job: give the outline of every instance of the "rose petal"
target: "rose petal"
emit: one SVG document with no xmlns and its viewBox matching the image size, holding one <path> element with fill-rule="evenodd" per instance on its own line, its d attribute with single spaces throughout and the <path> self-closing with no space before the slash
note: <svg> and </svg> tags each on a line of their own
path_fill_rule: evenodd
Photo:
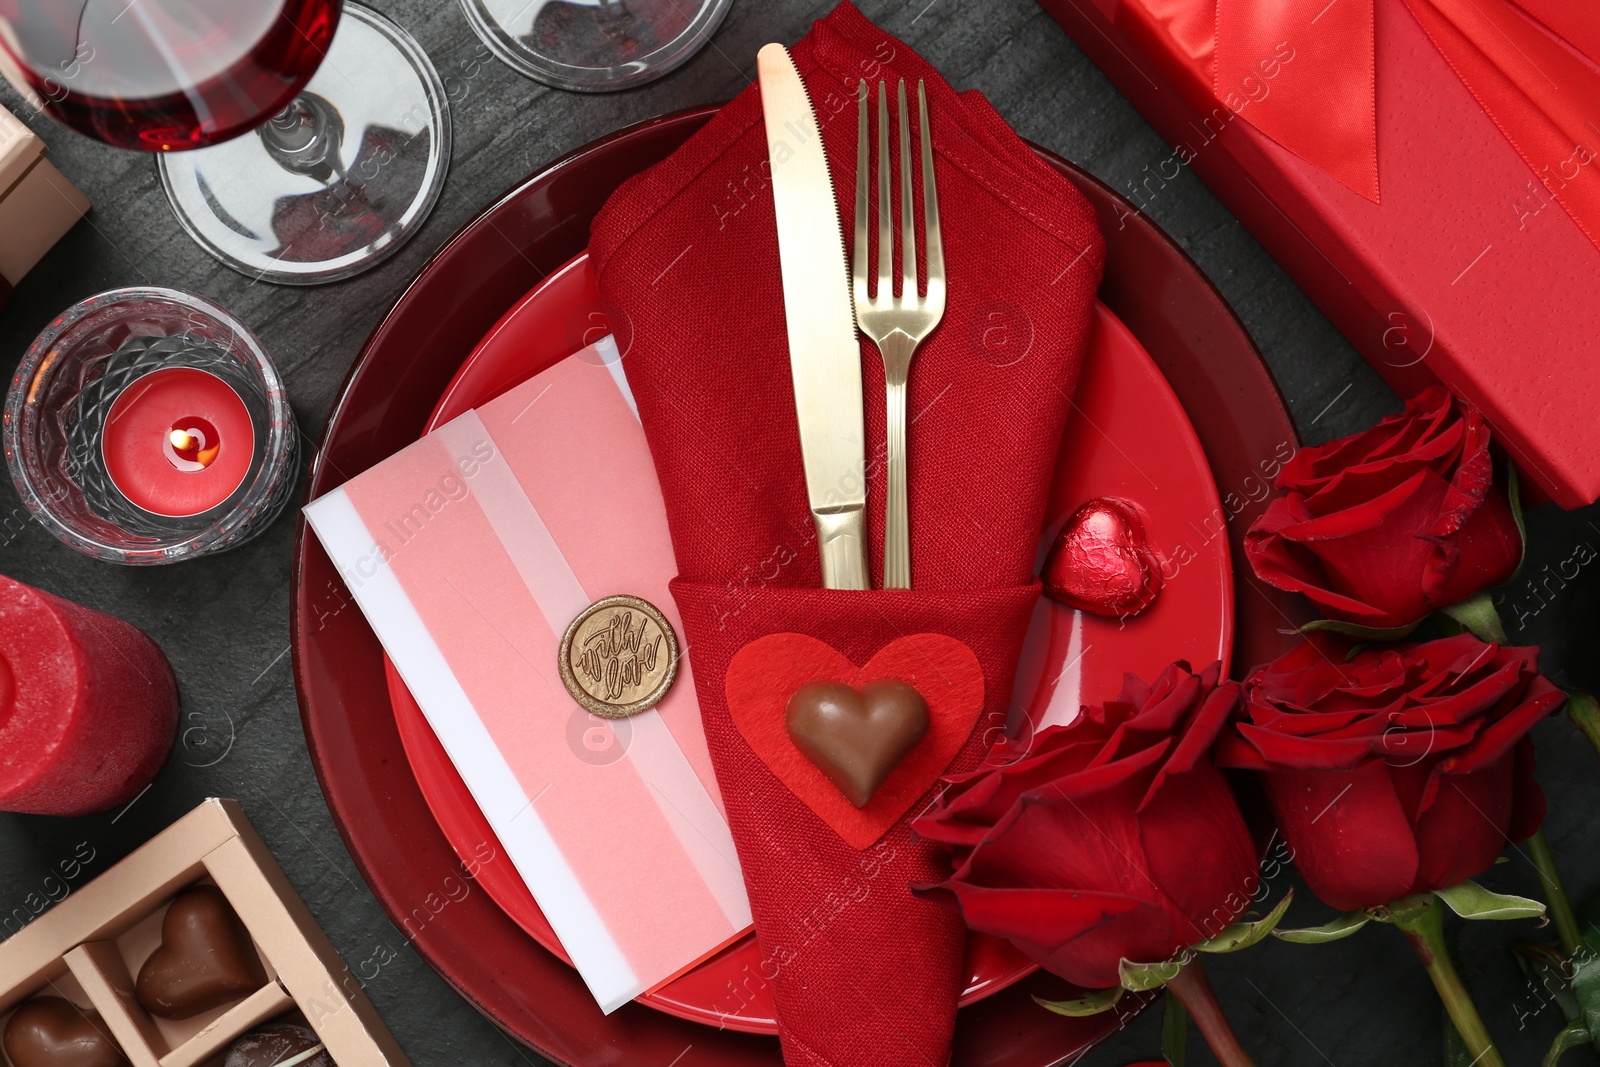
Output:
<svg viewBox="0 0 1600 1067">
<path fill-rule="evenodd" d="M 1146 860 L 1155 880 L 1187 920 L 1188 925 L 1175 924 L 1175 931 L 1186 944 L 1215 936 L 1248 908 L 1257 887 L 1257 860 L 1251 837 L 1223 774 L 1206 764 L 1188 773 L 1170 775 L 1159 791 L 1145 801 L 1138 824 Z"/>
<path fill-rule="evenodd" d="M 1411 827 L 1394 792 L 1387 766 L 1377 760 L 1348 771 L 1273 771 L 1263 775 L 1270 805 L 1294 853 L 1295 865 L 1316 897 L 1344 912 L 1384 904 L 1405 894 L 1414 882 L 1419 858 Z"/>
<path fill-rule="evenodd" d="M 1351 769 L 1371 757 L 1373 746 L 1370 738 L 1331 740 L 1301 738 L 1261 729 L 1249 723 L 1240 723 L 1237 728 L 1240 734 L 1253 745 L 1270 764 L 1276 767 L 1305 770 Z"/>
<path fill-rule="evenodd" d="M 1125 785 L 1111 792 L 1078 798 L 1056 798 L 1053 803 L 1027 797 L 972 854 L 959 874 L 964 879 L 979 885 L 1078 889 L 1122 893 L 1157 902 L 1163 894 L 1148 872 L 1133 806 L 1141 791 Z"/>
<path fill-rule="evenodd" d="M 1209 667 L 1204 676 L 1206 683 L 1203 688 L 1205 693 L 1173 752 L 1151 787 L 1151 792 L 1160 787 L 1160 782 L 1166 775 L 1187 772 L 1201 765 L 1221 731 L 1239 706 L 1239 690 L 1236 683 L 1228 682 L 1217 685 L 1216 681 L 1220 673 L 1220 662 Z"/>
<path fill-rule="evenodd" d="M 1534 675 L 1514 708 L 1482 729 L 1470 748 L 1456 756 L 1450 771 L 1457 774 L 1468 774 L 1496 761 L 1525 736 L 1537 722 L 1559 710 L 1565 703 L 1567 696 L 1542 675 Z"/>
<path fill-rule="evenodd" d="M 1509 754 L 1498 763 L 1471 775 L 1440 774 L 1434 801 L 1417 819 L 1415 832 L 1418 851 L 1418 867 L 1412 893 L 1450 887 L 1489 868 L 1507 843 L 1512 811 L 1513 767 Z"/>
<path fill-rule="evenodd" d="M 1114 893 L 1022 888 L 995 888 L 952 881 L 939 886 L 955 901 L 968 928 L 1011 940 L 1033 961 L 1083 989 L 1106 988 L 1119 984 L 1118 965 L 1121 959 L 1160 960 L 1170 957 L 1176 948 L 1163 909 L 1150 902 Z"/>
<path fill-rule="evenodd" d="M 1092 767 L 1085 771 L 1055 779 L 1043 786 L 1028 792 L 1024 797 L 1037 798 L 1048 801 L 1054 798 L 1075 798 L 1103 792 L 1130 780 L 1138 781 L 1141 790 L 1147 786 L 1152 770 L 1158 767 L 1174 744 L 1174 738 L 1166 737 L 1145 749 L 1115 762 Z"/>
<path fill-rule="evenodd" d="M 1284 591 L 1302 593 L 1335 617 L 1382 620 L 1384 611 L 1330 588 L 1330 579 L 1322 563 L 1312 551 L 1294 543 L 1284 536 L 1284 531 L 1298 521 L 1292 515 L 1293 504 L 1290 498 L 1280 497 L 1272 501 L 1263 515 L 1246 532 L 1245 555 L 1256 575 L 1263 581 Z M 1382 625 L 1382 621 L 1373 621 L 1372 625 Z"/>
<path fill-rule="evenodd" d="M 1544 794 L 1535 776 L 1535 755 L 1531 740 L 1525 736 L 1515 747 L 1513 756 L 1514 776 L 1513 806 L 1508 834 L 1514 842 L 1525 841 L 1542 827 L 1546 816 L 1546 806 Z"/>
</svg>

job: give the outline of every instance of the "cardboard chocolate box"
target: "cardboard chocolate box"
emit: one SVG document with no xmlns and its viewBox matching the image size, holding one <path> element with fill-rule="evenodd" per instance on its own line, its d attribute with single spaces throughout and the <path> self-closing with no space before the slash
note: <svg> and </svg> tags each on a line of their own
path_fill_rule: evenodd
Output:
<svg viewBox="0 0 1600 1067">
<path fill-rule="evenodd" d="M 99 1014 L 99 1031 L 113 1040 L 134 1067 L 208 1067 L 220 1063 L 232 1042 L 264 1021 L 285 1019 L 309 1026 L 338 1067 L 409 1067 L 408 1061 L 347 968 L 235 801 L 211 798 L 90 883 L 66 896 L 0 945 L 0 1034 L 18 1008 L 39 996 L 60 998 Z M 159 1017 L 142 1006 L 134 977 L 163 943 L 163 919 L 174 897 L 198 886 L 215 886 L 247 930 L 266 982 L 229 1002 L 181 1019 Z"/>
</svg>

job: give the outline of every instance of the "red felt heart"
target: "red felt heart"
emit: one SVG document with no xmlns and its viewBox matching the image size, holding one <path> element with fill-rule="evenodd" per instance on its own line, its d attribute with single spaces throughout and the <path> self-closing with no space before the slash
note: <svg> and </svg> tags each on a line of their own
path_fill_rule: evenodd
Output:
<svg viewBox="0 0 1600 1067">
<path fill-rule="evenodd" d="M 1161 567 L 1148 543 L 1143 522 L 1132 504 L 1112 499 L 1098 498 L 1089 500 L 1076 511 L 1057 536 L 1048 555 L 1041 576 L 1045 595 L 1064 605 L 1098 615 L 1117 618 L 1133 615 L 1151 606 L 1162 589 Z"/>
<path fill-rule="evenodd" d="M 959 640 L 940 634 L 917 634 L 895 639 L 859 668 L 827 643 L 806 635 L 782 632 L 749 643 L 731 658 L 725 680 L 728 709 L 738 731 L 775 776 L 852 847 L 866 848 L 884 834 L 939 778 L 969 738 L 984 704 L 983 669 L 972 651 Z M 919 690 L 928 707 L 929 724 L 926 736 L 901 759 L 862 808 L 855 808 L 823 771 L 798 749 L 787 733 L 785 714 L 790 696 L 805 683 L 824 680 L 856 687 L 885 678 L 903 682 Z"/>
</svg>

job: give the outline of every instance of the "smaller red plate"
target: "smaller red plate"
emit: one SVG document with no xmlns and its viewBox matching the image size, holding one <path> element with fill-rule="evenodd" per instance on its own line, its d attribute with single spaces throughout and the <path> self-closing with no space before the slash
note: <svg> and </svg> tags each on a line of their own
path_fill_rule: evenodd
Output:
<svg viewBox="0 0 1600 1067">
<path fill-rule="evenodd" d="M 1058 465 L 1043 546 L 1083 499 L 1115 495 L 1141 506 L 1154 547 L 1168 557 L 1221 509 L 1207 460 L 1180 403 L 1144 349 L 1116 317 L 1101 304 Z M 1082 700 L 1097 701 L 1115 695 L 1125 671 L 1151 677 L 1178 656 L 1201 664 L 1228 657 L 1231 635 L 1231 571 L 1226 538 L 1219 535 L 1196 550 L 1181 551 L 1183 580 L 1169 581 L 1155 607 L 1128 622 L 1085 616 L 1042 600 L 1027 640 L 1015 700 L 1036 725 L 1071 718 Z M 609 332 L 586 256 L 579 256 L 532 289 L 481 341 L 440 397 L 424 433 L 485 402 Z M 639 999 L 652 1007 L 692 1021 L 755 1033 L 776 1033 L 770 987 L 748 988 L 760 955 L 753 936 L 749 936 Z M 387 656 L 386 677 L 400 737 L 427 803 L 448 839 L 463 858 L 481 855 L 480 844 L 495 841 L 494 833 Z M 975 934 L 968 941 L 963 1007 L 998 992 L 1034 971 L 1034 965 L 1003 940 Z M 484 889 L 536 942 L 571 963 L 516 868 L 503 860 L 482 865 L 477 877 Z"/>
</svg>

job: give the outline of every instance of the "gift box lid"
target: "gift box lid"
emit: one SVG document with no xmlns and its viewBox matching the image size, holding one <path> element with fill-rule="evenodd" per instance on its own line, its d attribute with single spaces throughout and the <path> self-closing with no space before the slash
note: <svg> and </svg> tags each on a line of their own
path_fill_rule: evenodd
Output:
<svg viewBox="0 0 1600 1067">
<path fill-rule="evenodd" d="M 1375 0 L 1371 10 L 1379 197 L 1374 201 L 1275 141 L 1252 122 L 1263 102 L 1289 90 L 1297 65 L 1313 62 L 1305 27 L 1262 49 L 1251 76 L 1231 87 L 1195 75 L 1207 58 L 1192 49 L 1216 30 L 1215 18 L 1190 23 L 1202 0 L 1040 0 L 1168 142 L 1174 154 L 1147 167 L 1126 190 L 1144 208 L 1186 167 L 1194 169 L 1394 389 L 1406 396 L 1438 381 L 1484 412 L 1499 442 L 1541 495 L 1573 508 L 1600 499 L 1600 453 L 1587 442 L 1600 389 L 1600 365 L 1591 358 L 1600 304 L 1584 295 L 1600 290 L 1600 251 L 1557 200 L 1559 157 L 1545 175 L 1530 167 L 1402 0 Z M 1576 167 L 1595 155 L 1593 144 L 1565 162 Z"/>
</svg>

